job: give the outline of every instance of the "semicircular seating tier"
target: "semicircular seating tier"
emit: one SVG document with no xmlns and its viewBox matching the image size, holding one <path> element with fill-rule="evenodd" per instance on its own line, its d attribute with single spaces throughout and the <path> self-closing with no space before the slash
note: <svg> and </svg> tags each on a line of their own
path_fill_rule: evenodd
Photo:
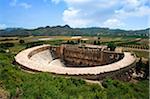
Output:
<svg viewBox="0 0 150 99">
<path fill-rule="evenodd" d="M 130 53 L 129 52 L 119 53 L 107 51 L 102 51 L 101 48 L 96 48 L 94 47 L 92 48 L 88 46 L 89 47 L 84 47 L 84 49 L 80 47 L 80 49 L 78 49 L 75 48 L 72 50 L 73 47 L 69 47 L 66 45 L 59 46 L 55 47 L 50 45 L 40 45 L 42 46 L 31 47 L 33 48 L 26 49 L 22 51 L 16 55 L 15 60 L 22 68 L 32 71 L 37 71 L 48 72 L 57 74 L 68 75 L 78 75 L 82 76 L 83 75 L 87 75 L 88 77 L 91 75 L 103 75 L 107 74 L 112 75 L 112 73 L 118 73 L 118 71 L 123 71 L 132 68 L 136 63 L 136 57 Z M 76 59 L 77 61 L 77 62 L 75 61 Z M 79 64 L 78 65 L 78 66 L 75 65 Z M 70 65 L 71 63 L 71 67 Z"/>
</svg>

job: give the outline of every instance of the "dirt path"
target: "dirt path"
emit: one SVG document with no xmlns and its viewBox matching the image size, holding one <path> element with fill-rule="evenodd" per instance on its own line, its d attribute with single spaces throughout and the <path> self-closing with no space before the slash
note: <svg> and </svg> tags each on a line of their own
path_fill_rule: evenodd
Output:
<svg viewBox="0 0 150 99">
<path fill-rule="evenodd" d="M 90 84 L 97 84 L 101 86 L 102 89 L 103 87 L 100 81 L 89 80 L 83 79 L 84 81 Z"/>
</svg>

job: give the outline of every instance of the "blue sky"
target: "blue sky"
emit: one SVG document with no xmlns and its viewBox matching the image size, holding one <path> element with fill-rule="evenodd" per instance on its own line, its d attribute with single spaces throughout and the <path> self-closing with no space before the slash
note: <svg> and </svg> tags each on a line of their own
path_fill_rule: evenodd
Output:
<svg viewBox="0 0 150 99">
<path fill-rule="evenodd" d="M 149 0 L 0 0 L 0 29 L 11 27 L 12 27 L 35 28 L 50 25 L 48 26 L 63 25 L 67 24 L 73 27 L 107 27 L 111 28 L 130 29 L 141 29 L 148 28 L 150 25 L 150 4 Z"/>
</svg>

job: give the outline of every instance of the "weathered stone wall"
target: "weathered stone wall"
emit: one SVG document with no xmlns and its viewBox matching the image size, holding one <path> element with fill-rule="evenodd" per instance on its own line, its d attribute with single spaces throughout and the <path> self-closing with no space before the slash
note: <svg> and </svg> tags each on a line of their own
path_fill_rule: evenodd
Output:
<svg viewBox="0 0 150 99">
<path fill-rule="evenodd" d="M 82 74 L 76 75 L 65 74 L 64 76 L 70 76 L 82 78 L 92 80 L 101 80 L 108 77 L 114 78 L 118 76 L 122 76 L 125 72 L 127 72 L 134 67 L 135 67 L 136 63 L 136 60 L 135 62 L 124 68 L 119 69 L 119 70 L 108 72 L 106 72 L 98 74 L 86 74 L 80 75 Z M 56 75 L 58 75 L 57 73 Z"/>
<path fill-rule="evenodd" d="M 49 49 L 50 50 L 53 48 L 50 46 L 45 46 L 47 47 L 43 47 L 36 49 L 28 54 L 28 58 L 29 58 L 38 53 L 39 52 Z"/>
<path fill-rule="evenodd" d="M 107 52 L 103 51 L 102 52 L 100 48 L 93 48 L 87 47 L 71 46 L 65 46 L 63 49 L 63 53 L 61 59 L 65 64 L 67 66 L 74 66 L 72 67 L 78 66 L 76 67 L 80 66 L 79 67 L 83 66 L 84 67 L 89 66 L 87 67 L 92 66 L 96 66 L 109 64 L 114 62 L 118 61 L 123 58 L 123 54 L 121 53 Z"/>
<path fill-rule="evenodd" d="M 43 47 L 36 49 L 28 54 L 28 58 L 29 58 L 38 53 L 45 50 L 49 50 L 51 53 L 54 59 L 60 58 L 61 55 L 60 50 L 60 46 L 45 46 L 47 47 Z"/>
</svg>

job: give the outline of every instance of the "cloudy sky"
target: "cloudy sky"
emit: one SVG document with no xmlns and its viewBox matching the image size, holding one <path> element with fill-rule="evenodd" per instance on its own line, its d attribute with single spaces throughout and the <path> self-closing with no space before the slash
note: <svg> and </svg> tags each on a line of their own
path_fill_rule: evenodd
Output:
<svg viewBox="0 0 150 99">
<path fill-rule="evenodd" d="M 149 0 L 0 0 L 0 29 L 10 27 L 12 27 L 33 28 L 50 25 L 48 26 L 61 25 L 67 24 L 73 27 L 107 27 L 111 28 L 130 29 L 141 29 L 148 28 L 150 25 L 150 4 Z"/>
</svg>

